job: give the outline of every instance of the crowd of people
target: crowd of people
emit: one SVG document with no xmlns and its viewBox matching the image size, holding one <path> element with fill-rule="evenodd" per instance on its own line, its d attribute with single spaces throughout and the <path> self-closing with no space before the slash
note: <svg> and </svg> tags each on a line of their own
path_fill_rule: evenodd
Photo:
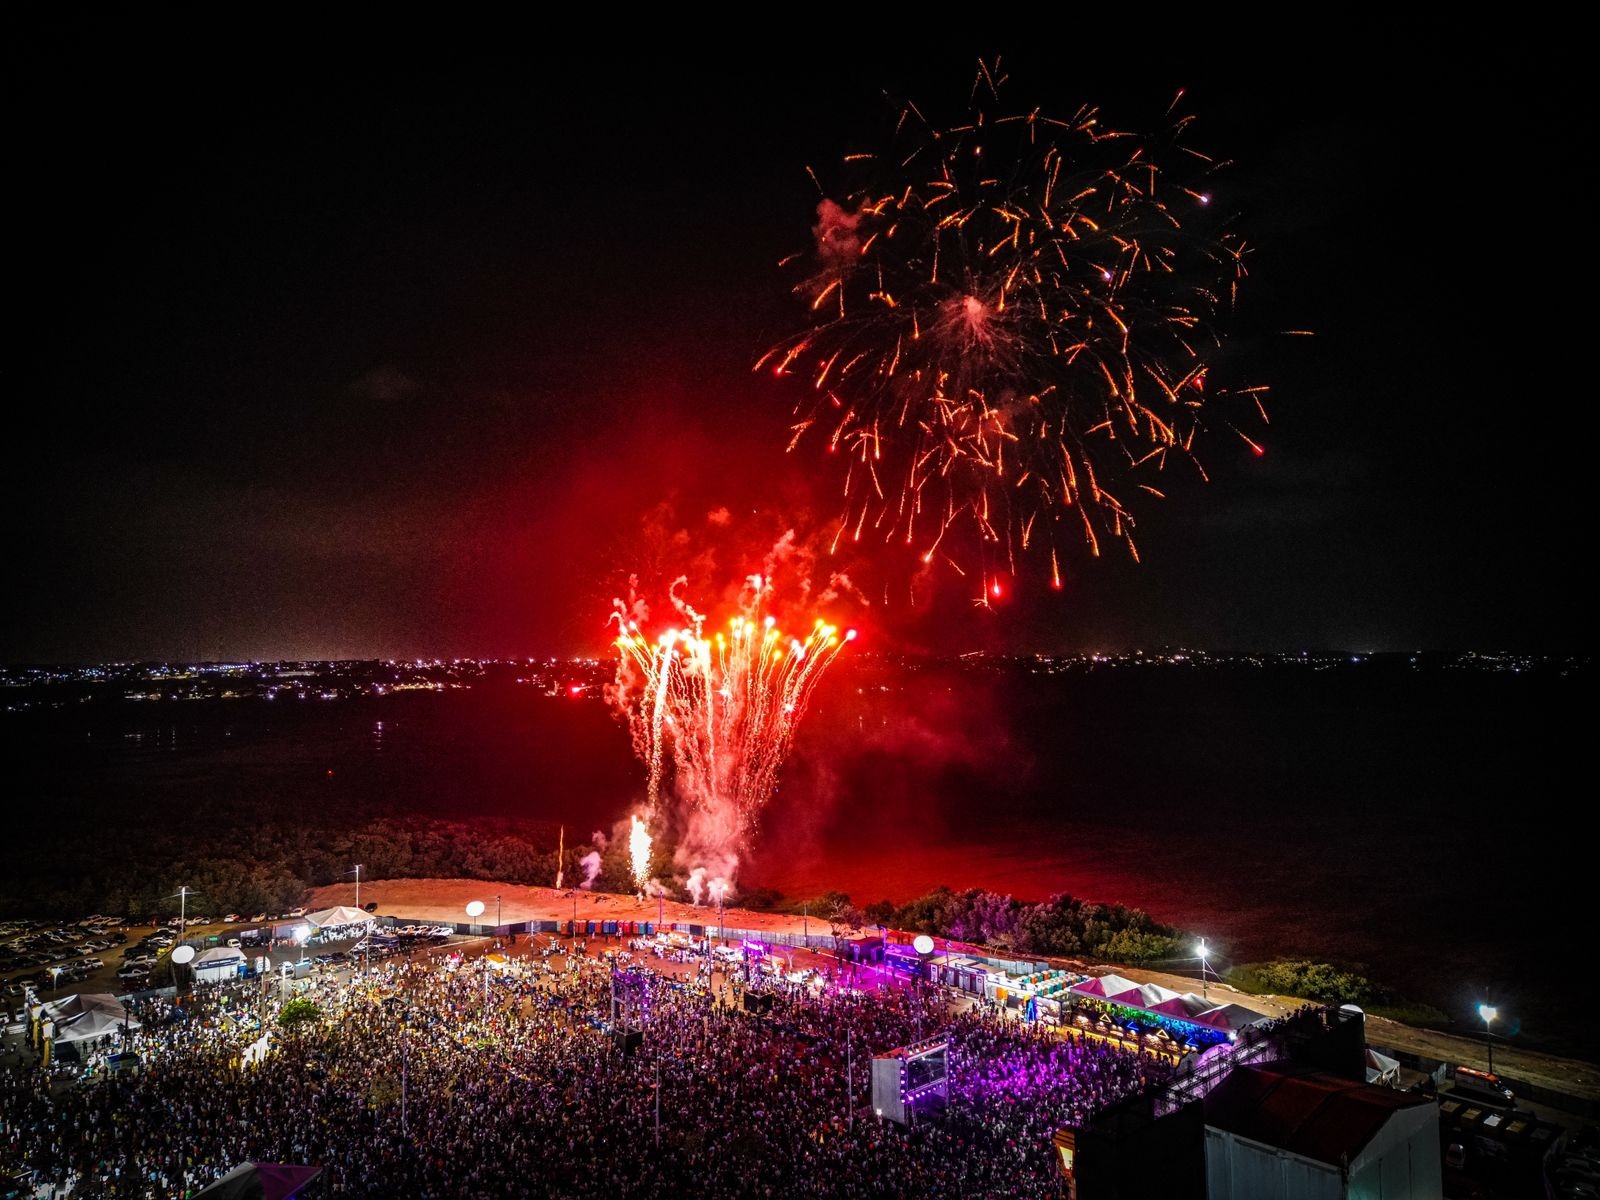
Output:
<svg viewBox="0 0 1600 1200">
<path fill-rule="evenodd" d="M 645 992 L 629 1013 L 642 1027 L 642 1044 L 627 1054 L 610 1035 L 615 960 L 570 952 L 497 961 L 452 957 L 388 961 L 358 981 L 326 977 L 311 986 L 321 1017 L 294 1031 L 278 1029 L 274 991 L 143 1008 L 126 1042 L 143 1060 L 138 1072 L 69 1079 L 27 1063 L 0 1073 L 0 1167 L 30 1166 L 65 1197 L 185 1197 L 240 1161 L 319 1164 L 325 1171 L 307 1197 L 642 1198 L 865 1197 L 1040 1197 L 1060 1194 L 1050 1135 L 1166 1076 L 1168 1066 L 1154 1058 L 1091 1040 L 1070 1040 L 983 1005 L 957 1009 L 939 989 L 899 987 L 866 991 L 763 980 L 773 1007 L 760 1017 L 744 1012 L 734 969 L 676 972 L 641 953 L 629 970 Z M 869 1104 L 871 1055 L 936 1034 L 950 1040 L 949 1103 L 906 1128 L 880 1119 Z"/>
</svg>

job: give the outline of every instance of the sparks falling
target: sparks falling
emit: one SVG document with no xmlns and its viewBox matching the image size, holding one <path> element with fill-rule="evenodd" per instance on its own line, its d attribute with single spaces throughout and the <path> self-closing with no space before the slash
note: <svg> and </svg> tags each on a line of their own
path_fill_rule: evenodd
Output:
<svg viewBox="0 0 1600 1200">
<path fill-rule="evenodd" d="M 983 604 L 1030 549 L 1050 559 L 1052 586 L 1060 586 L 1059 546 L 1081 539 L 1096 556 L 1107 539 L 1123 542 L 1136 559 L 1131 492 L 1163 493 L 1150 481 L 1173 459 L 1193 462 L 1196 437 L 1211 424 L 1231 429 L 1258 453 L 1257 444 L 1227 420 L 1206 421 L 1206 414 L 1236 401 L 1265 421 L 1264 387 L 1228 391 L 1206 377 L 1222 345 L 1221 322 L 1244 275 L 1245 244 L 1221 227 L 1209 179 L 1223 164 L 1184 143 L 1191 120 L 1173 99 L 1163 135 L 1146 141 L 1108 127 L 1097 109 L 1085 106 L 1066 118 L 1001 109 L 999 61 L 980 65 L 967 118 L 951 128 L 936 127 L 910 102 L 902 107 L 891 143 L 880 151 L 845 155 L 836 192 L 819 203 L 813 254 L 791 256 L 807 272 L 794 291 L 807 303 L 811 326 L 768 352 L 756 365 L 803 381 L 791 449 L 809 433 L 847 460 L 840 537 L 904 544 L 926 563 L 945 562 L 971 581 Z"/>
<path fill-rule="evenodd" d="M 684 602 L 677 605 L 687 623 L 649 639 L 623 609 L 617 613 L 618 693 L 625 697 L 636 746 L 648 765 L 650 809 L 656 811 L 663 797 L 665 769 L 670 758 L 677 796 L 693 810 L 712 819 L 701 823 L 726 841 L 719 849 L 731 853 L 749 833 L 776 786 L 778 774 L 818 679 L 854 635 L 818 619 L 803 637 L 781 632 L 774 617 L 761 614 L 767 594 L 760 576 L 748 580 L 746 612 L 733 618 L 724 632 L 704 633 L 704 619 Z"/>
</svg>

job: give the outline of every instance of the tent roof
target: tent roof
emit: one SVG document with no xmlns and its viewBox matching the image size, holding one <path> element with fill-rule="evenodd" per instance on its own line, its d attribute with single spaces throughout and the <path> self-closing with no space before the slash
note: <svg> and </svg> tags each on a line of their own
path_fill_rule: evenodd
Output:
<svg viewBox="0 0 1600 1200">
<path fill-rule="evenodd" d="M 1168 999 L 1146 1006 L 1151 1011 L 1182 1020 L 1189 1020 L 1191 1016 L 1190 1011 L 1181 996 L 1174 996 Z"/>
<path fill-rule="evenodd" d="M 1140 986 L 1130 980 L 1115 974 L 1108 974 L 1103 976 L 1091 978 L 1073 986 L 1070 990 L 1083 995 L 1105 999 L 1116 997 L 1125 997 L 1129 992 L 1138 993 Z M 1133 1003 L 1140 1003 L 1136 997 Z"/>
<path fill-rule="evenodd" d="M 231 947 L 216 947 L 200 952 L 193 961 L 194 967 L 212 966 L 242 961 L 244 956 L 241 950 Z"/>
<path fill-rule="evenodd" d="M 112 1013 L 120 1017 L 126 1012 L 125 1007 L 113 994 L 81 993 L 62 997 L 39 1005 L 34 1012 L 36 1016 L 59 1021 L 94 1011 Z"/>
<path fill-rule="evenodd" d="M 1146 984 L 1139 987 L 1140 1003 L 1143 1007 L 1154 1009 L 1159 1005 L 1170 1001 L 1181 1000 L 1180 994 L 1170 989 L 1154 984 Z"/>
<path fill-rule="evenodd" d="M 1365 1074 L 1368 1083 L 1396 1081 L 1401 1065 L 1399 1061 L 1368 1047 L 1365 1052 Z"/>
<path fill-rule="evenodd" d="M 1225 1030 L 1237 1030 L 1256 1023 L 1265 1019 L 1265 1015 L 1257 1011 L 1235 1003 L 1228 1003 L 1199 1013 L 1192 1018 L 1197 1023 Z"/>
<path fill-rule="evenodd" d="M 203 1197 L 212 1200 L 287 1200 L 322 1173 L 320 1167 L 281 1164 L 245 1163 L 231 1170 L 194 1195 L 198 1200 Z"/>
<path fill-rule="evenodd" d="M 87 1040 L 107 1035 L 125 1026 L 131 1029 L 140 1028 L 140 1022 L 129 1015 L 125 1006 L 110 994 L 75 994 L 38 1006 L 33 1015 L 54 1022 L 56 1027 L 55 1040 L 64 1043 Z"/>
<path fill-rule="evenodd" d="M 303 918 L 304 922 L 318 928 L 358 924 L 374 920 L 372 915 L 360 909 L 341 905 L 311 913 Z"/>
<path fill-rule="evenodd" d="M 1237 1067 L 1204 1099 L 1205 1124 L 1333 1166 L 1354 1159 L 1399 1109 L 1433 1103 L 1426 1098 L 1323 1074 L 1285 1075 L 1257 1067 Z"/>
</svg>

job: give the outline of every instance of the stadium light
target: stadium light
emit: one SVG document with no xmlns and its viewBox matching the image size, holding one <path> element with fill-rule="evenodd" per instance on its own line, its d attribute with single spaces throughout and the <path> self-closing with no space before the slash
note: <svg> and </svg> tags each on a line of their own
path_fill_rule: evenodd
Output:
<svg viewBox="0 0 1600 1200">
<path fill-rule="evenodd" d="M 1485 1036 L 1488 1061 L 1488 1072 L 1490 1076 L 1494 1074 L 1492 1051 L 1492 1023 L 1497 1019 L 1498 1013 L 1496 1007 L 1486 1004 L 1479 1004 L 1478 1012 L 1485 1025 Z"/>
</svg>

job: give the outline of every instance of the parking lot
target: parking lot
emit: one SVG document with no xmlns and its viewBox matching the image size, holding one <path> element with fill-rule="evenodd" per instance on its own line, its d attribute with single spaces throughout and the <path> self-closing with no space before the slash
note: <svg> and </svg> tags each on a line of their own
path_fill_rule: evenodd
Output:
<svg viewBox="0 0 1600 1200">
<path fill-rule="evenodd" d="M 18 1012 L 28 989 L 45 999 L 72 991 L 123 994 L 171 983 L 170 951 L 181 939 L 203 949 L 209 946 L 237 944 L 250 956 L 252 943 L 263 946 L 271 942 L 270 929 L 304 916 L 303 908 L 283 913 L 226 914 L 218 918 L 202 914 L 186 918 L 181 929 L 179 917 L 130 920 L 93 914 L 78 921 L 13 920 L 0 923 L 0 1008 L 8 1015 Z M 250 938 L 250 930 L 260 931 L 264 937 Z"/>
</svg>

